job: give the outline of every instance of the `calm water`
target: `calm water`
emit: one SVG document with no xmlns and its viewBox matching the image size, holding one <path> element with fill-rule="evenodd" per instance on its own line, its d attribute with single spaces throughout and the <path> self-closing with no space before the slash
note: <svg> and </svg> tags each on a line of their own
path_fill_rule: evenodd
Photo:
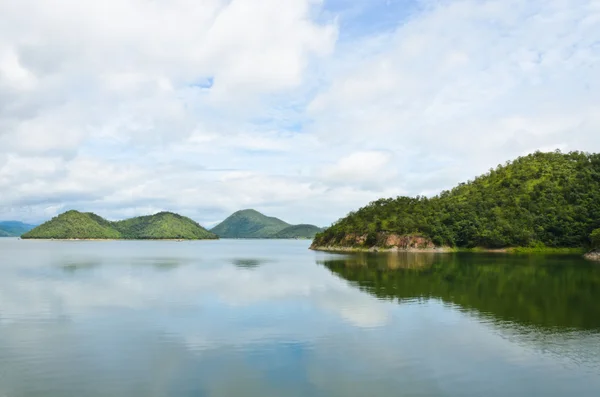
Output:
<svg viewBox="0 0 600 397">
<path fill-rule="evenodd" d="M 572 257 L 541 257 L 470 254 L 337 255 L 311 252 L 306 241 L 115 242 L 49 242 L 0 239 L 0 397 L 37 396 L 211 396 L 219 397 L 252 396 L 595 396 L 600 395 L 600 265 Z"/>
</svg>

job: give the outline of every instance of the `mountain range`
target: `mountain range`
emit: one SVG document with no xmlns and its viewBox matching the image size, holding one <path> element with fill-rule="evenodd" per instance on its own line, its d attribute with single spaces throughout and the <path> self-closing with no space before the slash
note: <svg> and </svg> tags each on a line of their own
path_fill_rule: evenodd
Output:
<svg viewBox="0 0 600 397">
<path fill-rule="evenodd" d="M 111 222 L 93 213 L 87 213 L 71 210 L 60 215 L 22 235 L 22 239 L 183 239 L 187 240 L 210 239 L 219 238 L 214 234 L 210 232 L 191 219 L 171 212 L 161 212 L 153 215 L 137 217 L 120 221 Z"/>
<path fill-rule="evenodd" d="M 0 221 L 0 237 L 18 237 L 36 227 L 36 225 L 32 225 L 16 221 Z"/>
<path fill-rule="evenodd" d="M 267 216 L 253 209 L 246 209 L 235 212 L 218 225 L 211 229 L 212 232 L 222 238 L 253 238 L 276 239 L 311 239 L 323 229 L 316 226 L 307 224 L 295 225 L 289 224 L 278 218 Z"/>
</svg>

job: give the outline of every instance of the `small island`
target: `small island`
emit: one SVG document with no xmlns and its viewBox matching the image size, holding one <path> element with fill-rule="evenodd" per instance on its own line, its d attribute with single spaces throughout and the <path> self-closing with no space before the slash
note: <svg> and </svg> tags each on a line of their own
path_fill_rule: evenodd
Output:
<svg viewBox="0 0 600 397">
<path fill-rule="evenodd" d="M 22 235 L 21 239 L 50 239 L 73 240 L 188 240 L 217 239 L 216 235 L 210 232 L 191 219 L 171 212 L 161 212 L 153 215 L 137 217 L 120 221 L 111 222 L 93 213 L 87 213 L 71 210 L 59 215 L 39 226 Z"/>
<path fill-rule="evenodd" d="M 318 232 L 323 230 L 316 226 L 307 224 L 291 225 L 278 218 L 267 216 L 253 209 L 246 209 L 235 212 L 222 222 L 211 229 L 211 232 L 222 238 L 251 239 L 313 239 Z"/>
<path fill-rule="evenodd" d="M 469 249 L 480 249 L 493 251 L 540 252 L 585 252 L 592 248 L 600 248 L 600 203 L 600 155 L 579 152 L 563 153 L 558 151 L 549 153 L 536 152 L 499 166 L 485 174 L 434 197 L 403 197 L 377 200 L 341 219 L 315 237 L 310 249 L 341 251 L 366 250 L 376 251 L 381 250 L 430 251 Z M 600 257 L 597 250 L 586 255 L 591 259 Z"/>
</svg>

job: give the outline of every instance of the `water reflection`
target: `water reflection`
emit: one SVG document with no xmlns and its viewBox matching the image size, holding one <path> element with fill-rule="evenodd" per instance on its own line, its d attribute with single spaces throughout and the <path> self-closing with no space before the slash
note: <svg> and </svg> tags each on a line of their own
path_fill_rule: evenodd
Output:
<svg viewBox="0 0 600 397">
<path fill-rule="evenodd" d="M 61 261 L 57 266 L 66 273 L 74 273 L 82 271 L 91 270 L 101 265 L 101 261 L 93 260 L 83 260 L 79 261 Z"/>
<path fill-rule="evenodd" d="M 263 259 L 255 258 L 240 258 L 238 259 L 233 259 L 231 263 L 235 266 L 238 267 L 242 268 L 251 269 L 256 268 L 267 263 L 269 263 L 269 261 Z"/>
<path fill-rule="evenodd" d="M 490 317 L 497 322 L 510 321 L 538 327 L 566 330 L 600 330 L 600 270 L 597 265 L 574 257 L 518 256 L 491 254 L 364 254 L 350 255 L 318 261 L 332 272 L 378 298 L 402 301 L 434 298 Z"/>
<path fill-rule="evenodd" d="M 541 328 L 514 322 L 490 322 L 482 313 L 502 319 L 502 311 L 495 307 L 512 289 L 528 288 L 522 299 L 547 298 L 550 306 L 572 297 L 581 307 L 571 311 L 597 317 L 591 301 L 597 296 L 594 270 L 578 262 L 568 263 L 586 274 L 570 276 L 563 261 L 479 255 L 456 257 L 433 255 L 333 255 L 308 251 L 308 241 L 240 241 L 186 243 L 156 242 L 59 243 L 27 241 L 0 244 L 0 396 L 200 396 L 306 396 L 325 397 L 421 395 L 426 396 L 595 396 L 600 388 L 600 333 L 596 331 L 536 332 Z M 572 296 L 564 291 L 566 282 L 575 284 L 590 297 Z M 506 305 L 515 305 L 508 296 Z"/>
</svg>

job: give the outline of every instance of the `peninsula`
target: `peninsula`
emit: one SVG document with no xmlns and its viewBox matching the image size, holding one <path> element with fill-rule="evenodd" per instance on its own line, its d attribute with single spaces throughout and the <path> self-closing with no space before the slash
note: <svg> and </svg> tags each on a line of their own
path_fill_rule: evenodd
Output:
<svg viewBox="0 0 600 397">
<path fill-rule="evenodd" d="M 316 226 L 307 224 L 295 225 L 291 225 L 277 218 L 267 216 L 253 209 L 248 209 L 235 212 L 218 225 L 210 230 L 219 237 L 226 238 L 259 239 L 311 239 L 323 229 Z"/>
<path fill-rule="evenodd" d="M 153 215 L 137 217 L 120 221 L 111 222 L 93 213 L 84 213 L 72 210 L 60 215 L 22 235 L 22 239 L 99 239 L 163 240 L 172 239 L 190 240 L 211 239 L 218 239 L 216 235 L 210 232 L 191 219 L 171 212 L 161 212 Z"/>
<path fill-rule="evenodd" d="M 465 248 L 479 248 L 500 250 L 522 247 L 528 250 L 577 249 L 583 251 L 592 247 L 592 232 L 600 227 L 600 155 L 579 152 L 563 153 L 558 151 L 547 153 L 537 152 L 506 163 L 471 181 L 459 185 L 434 197 L 401 197 L 377 200 L 338 221 L 315 237 L 311 248 L 317 250 L 435 250 Z"/>
</svg>

